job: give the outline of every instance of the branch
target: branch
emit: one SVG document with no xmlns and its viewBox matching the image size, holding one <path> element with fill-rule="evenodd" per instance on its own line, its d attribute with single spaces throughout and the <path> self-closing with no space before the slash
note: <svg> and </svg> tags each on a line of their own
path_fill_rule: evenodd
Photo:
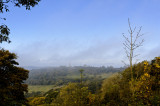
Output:
<svg viewBox="0 0 160 106">
<path fill-rule="evenodd" d="M 123 44 L 127 49 L 131 50 L 129 45 L 124 43 Z"/>
<path fill-rule="evenodd" d="M 133 31 L 133 34 L 135 32 L 136 28 L 136 26 Z"/>
<path fill-rule="evenodd" d="M 125 53 L 126 53 L 128 59 L 130 60 L 130 59 L 129 56 L 130 58 L 128 50 L 125 48 L 123 49 L 125 49 Z"/>
<path fill-rule="evenodd" d="M 130 28 L 129 33 L 132 34 L 133 33 L 130 23 L 130 21 L 128 17 L 128 20 L 129 30 Z"/>
<path fill-rule="evenodd" d="M 141 30 L 142 27 L 140 27 L 139 31 L 138 31 L 135 39 L 133 44 L 135 44 L 138 38 L 144 35 L 145 34 L 140 34 Z"/>
<path fill-rule="evenodd" d="M 131 44 L 130 40 L 123 34 L 125 33 L 122 33 L 123 36 L 129 44 Z"/>
<path fill-rule="evenodd" d="M 140 37 L 140 35 L 139 35 L 141 31 L 142 27 L 142 25 L 137 33 L 137 36 Z"/>
<path fill-rule="evenodd" d="M 133 47 L 134 45 L 133 50 L 134 50 L 143 45 L 141 44 L 144 42 L 144 38 L 141 42 L 138 43 L 140 44 L 134 44 Z"/>
<path fill-rule="evenodd" d="M 124 63 L 125 66 L 130 66 L 128 65 L 122 60 L 121 62 Z"/>
</svg>

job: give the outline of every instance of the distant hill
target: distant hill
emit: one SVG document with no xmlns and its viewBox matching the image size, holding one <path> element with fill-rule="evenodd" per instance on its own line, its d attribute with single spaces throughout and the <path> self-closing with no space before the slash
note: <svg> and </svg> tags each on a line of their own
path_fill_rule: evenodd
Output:
<svg viewBox="0 0 160 106">
<path fill-rule="evenodd" d="M 28 80 L 26 82 L 27 84 L 32 85 L 60 85 L 67 84 L 69 82 L 79 82 L 80 74 L 79 70 L 82 69 L 84 69 L 85 70 L 83 74 L 84 76 L 84 81 L 86 80 L 98 78 L 99 79 L 104 79 L 113 74 L 119 72 L 125 69 L 123 68 L 115 68 L 111 66 L 107 67 L 103 66 L 101 67 L 83 66 L 75 66 L 73 67 L 62 66 L 58 67 L 53 67 L 39 68 L 35 68 L 31 70 L 30 71 Z"/>
</svg>

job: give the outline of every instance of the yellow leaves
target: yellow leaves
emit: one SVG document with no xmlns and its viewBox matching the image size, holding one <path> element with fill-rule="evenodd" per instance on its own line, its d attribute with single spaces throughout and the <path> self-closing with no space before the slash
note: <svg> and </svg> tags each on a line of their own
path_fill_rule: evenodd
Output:
<svg viewBox="0 0 160 106">
<path fill-rule="evenodd" d="M 82 91 L 88 90 L 88 87 L 82 87 L 81 90 L 84 90 Z"/>
<path fill-rule="evenodd" d="M 160 68 L 159 64 L 155 64 L 156 68 Z"/>
<path fill-rule="evenodd" d="M 160 57 L 156 57 L 156 60 L 160 60 Z"/>
<path fill-rule="evenodd" d="M 137 98 L 142 99 L 143 101 L 143 103 L 148 104 L 150 104 L 151 97 L 153 96 L 157 88 L 156 87 L 159 83 L 160 85 L 159 77 L 160 79 L 159 75 L 160 67 L 160 57 L 156 57 L 155 59 L 151 61 L 151 64 L 148 63 L 150 62 L 145 61 L 144 64 L 144 73 L 137 82 L 138 82 L 137 85 L 136 94 Z M 151 88 L 155 87 L 154 88 L 154 89 Z"/>
<path fill-rule="evenodd" d="M 144 76 L 148 78 L 151 76 L 147 73 L 145 73 Z"/>
<path fill-rule="evenodd" d="M 151 77 L 149 73 L 145 72 L 137 82 L 136 89 L 137 87 L 136 92 L 136 96 L 141 99 L 146 100 L 144 102 L 148 103 L 149 99 L 149 98 L 152 94 L 152 88 L 151 90 L 152 84 L 152 82 Z"/>
<path fill-rule="evenodd" d="M 156 68 L 160 68 L 160 57 L 156 57 L 155 64 L 154 64 Z"/>
<path fill-rule="evenodd" d="M 148 65 L 148 62 L 146 61 L 145 60 L 144 65 Z"/>
<path fill-rule="evenodd" d="M 64 106 L 76 106 L 80 104 L 82 105 L 83 104 L 87 104 L 88 97 L 89 93 L 88 87 L 81 87 L 80 84 L 76 83 L 69 83 L 69 84 L 62 88 L 61 88 L 59 96 L 59 100 L 60 99 L 62 100 L 61 105 Z"/>
<path fill-rule="evenodd" d="M 148 66 L 149 65 L 147 61 L 145 61 L 144 64 L 144 71 L 146 71 Z"/>
<path fill-rule="evenodd" d="M 96 98 L 95 94 L 92 94 L 90 91 L 88 97 L 90 102 L 93 102 Z"/>
<path fill-rule="evenodd" d="M 148 86 L 146 86 L 146 89 L 148 89 Z"/>
<path fill-rule="evenodd" d="M 32 105 L 40 105 L 45 103 L 45 97 L 36 97 L 29 103 Z"/>
</svg>

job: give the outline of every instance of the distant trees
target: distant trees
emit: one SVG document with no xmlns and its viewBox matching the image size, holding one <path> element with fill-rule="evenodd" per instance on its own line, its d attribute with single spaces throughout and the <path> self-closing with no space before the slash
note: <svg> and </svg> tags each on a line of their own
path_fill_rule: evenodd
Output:
<svg viewBox="0 0 160 106">
<path fill-rule="evenodd" d="M 24 82 L 28 77 L 28 75 L 29 71 L 22 68 L 15 66 L 19 63 L 14 60 L 17 58 L 15 54 L 5 50 L 0 50 L 0 105 L 3 106 L 10 106 L 17 105 L 15 106 L 27 105 L 27 101 L 24 95 L 25 92 L 27 92 L 27 84 L 24 84 Z"/>
<path fill-rule="evenodd" d="M 81 81 L 81 85 L 82 87 L 83 78 L 83 74 L 84 70 L 82 69 L 79 70 L 81 79 L 80 83 Z"/>
<path fill-rule="evenodd" d="M 81 66 L 77 66 L 73 67 L 54 67 L 48 68 L 34 69 L 29 72 L 30 76 L 26 82 L 27 84 L 34 85 L 55 85 L 59 86 L 60 85 L 65 85 L 69 83 L 67 82 L 81 82 L 81 72 L 78 71 L 82 69 L 86 70 L 85 71 L 85 75 L 84 73 L 82 77 L 83 81 L 83 82 L 90 81 L 96 78 L 97 79 L 101 79 L 101 80 L 105 78 L 111 74 L 114 73 L 119 72 L 123 70 L 124 70 L 124 68 L 120 68 L 102 67 L 93 67 L 89 66 L 85 67 Z M 96 75 L 97 77 L 93 76 Z"/>
</svg>

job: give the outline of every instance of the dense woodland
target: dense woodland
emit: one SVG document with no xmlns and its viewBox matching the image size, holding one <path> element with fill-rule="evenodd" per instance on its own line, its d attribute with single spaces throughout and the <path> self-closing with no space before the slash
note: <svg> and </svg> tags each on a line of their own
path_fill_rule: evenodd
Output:
<svg viewBox="0 0 160 106">
<path fill-rule="evenodd" d="M 56 85 L 58 86 L 66 84 L 70 82 L 79 82 L 80 74 L 79 70 L 84 68 L 85 72 L 83 75 L 83 80 L 86 81 L 92 80 L 96 78 L 100 80 L 105 78 L 114 73 L 119 72 L 125 69 L 123 68 L 113 68 L 112 66 L 106 67 L 104 66 L 100 67 L 82 66 L 76 66 L 72 67 L 60 66 L 61 67 L 57 67 L 43 68 L 30 70 L 29 77 L 26 82 L 27 84 L 32 85 Z"/>
</svg>

